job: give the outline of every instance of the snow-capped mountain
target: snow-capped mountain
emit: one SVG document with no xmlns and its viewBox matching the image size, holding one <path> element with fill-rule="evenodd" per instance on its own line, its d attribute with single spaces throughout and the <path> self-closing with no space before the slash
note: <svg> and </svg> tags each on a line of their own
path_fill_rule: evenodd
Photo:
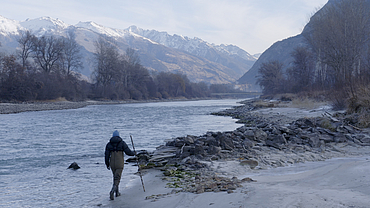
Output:
<svg viewBox="0 0 370 208">
<path fill-rule="evenodd" d="M 18 31 L 20 27 L 20 25 L 17 21 L 8 19 L 0 15 L 0 34 L 3 35 L 7 35 L 11 34 L 14 35 L 18 34 Z"/>
<path fill-rule="evenodd" d="M 251 55 L 247 52 L 240 48 L 234 45 L 225 45 L 223 44 L 219 45 L 211 44 L 198 38 L 191 38 L 184 36 L 173 34 L 175 35 L 171 35 L 166 32 L 159 32 L 155 30 L 146 30 L 139 28 L 135 26 L 130 26 L 128 29 L 129 31 L 154 41 L 167 47 L 173 48 L 185 51 L 191 54 L 205 58 L 213 62 L 219 63 L 223 65 L 228 66 L 233 65 L 235 70 L 241 71 L 245 71 L 244 64 L 252 66 L 256 59 Z M 226 59 L 223 57 L 229 57 Z"/>
<path fill-rule="evenodd" d="M 136 49 L 144 66 L 151 70 L 178 72 L 185 74 L 193 81 L 204 81 L 210 83 L 228 83 L 233 82 L 242 76 L 252 66 L 256 59 L 251 55 L 237 46 L 231 45 L 214 45 L 198 38 L 190 38 L 179 35 L 170 35 L 166 32 L 160 32 L 153 30 L 146 30 L 133 26 L 126 29 L 116 29 L 103 26 L 93 22 L 80 22 L 75 25 L 68 25 L 61 20 L 48 17 L 42 17 L 35 19 L 29 19 L 20 22 L 0 16 L 0 42 L 3 44 L 0 50 L 8 52 L 14 52 L 17 45 L 16 39 L 20 31 L 28 30 L 37 36 L 48 34 L 63 36 L 69 31 L 73 31 L 76 35 L 76 40 L 83 48 L 82 52 L 86 63 L 85 68 L 81 73 L 89 76 L 92 71 L 92 66 L 87 64 L 91 58 L 94 51 L 94 43 L 99 36 L 114 38 L 118 48 L 123 52 L 129 47 Z"/>
<path fill-rule="evenodd" d="M 27 19 L 26 21 L 20 22 L 20 25 L 24 28 L 28 30 L 33 32 L 35 34 L 40 36 L 46 33 L 51 33 L 62 34 L 69 26 L 69 25 L 58 19 L 53 19 L 49 17 L 40 17 L 42 18 L 32 19 L 33 20 Z"/>
</svg>

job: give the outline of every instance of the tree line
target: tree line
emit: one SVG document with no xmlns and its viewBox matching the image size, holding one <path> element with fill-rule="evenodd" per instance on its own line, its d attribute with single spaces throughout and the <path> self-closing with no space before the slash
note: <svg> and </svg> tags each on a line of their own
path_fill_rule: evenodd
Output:
<svg viewBox="0 0 370 208">
<path fill-rule="evenodd" d="M 53 100 L 62 97 L 71 101 L 79 101 L 89 99 L 100 100 L 104 99 L 119 100 L 132 99 L 136 100 L 159 99 L 165 99 L 178 97 L 193 98 L 209 97 L 214 92 L 231 90 L 228 85 L 208 85 L 204 82 L 196 83 L 190 81 L 186 75 L 168 72 L 156 72 L 150 71 L 140 64 L 140 59 L 135 49 L 129 48 L 122 54 L 112 38 L 100 36 L 94 43 L 95 51 L 92 59 L 93 71 L 90 82 L 81 78 L 79 72 L 83 67 L 82 62 L 81 47 L 76 43 L 74 31 L 70 29 L 65 36 L 45 35 L 37 37 L 29 31 L 22 31 L 17 39 L 18 47 L 15 54 L 0 54 L 0 101 L 21 101 L 44 100 Z"/>
<path fill-rule="evenodd" d="M 276 59 L 262 64 L 258 71 L 259 73 L 257 82 L 261 87 L 264 94 L 294 93 L 318 91 L 324 91 L 333 102 L 334 106 L 338 108 L 345 108 L 354 105 L 358 105 L 359 100 L 363 98 L 364 94 L 369 94 L 370 84 L 370 19 L 370 7 L 368 2 L 364 0 L 342 0 L 328 5 L 322 9 L 312 17 L 307 29 L 303 34 L 306 45 L 295 48 L 291 54 L 293 59 L 292 66 L 284 71 L 284 65 Z"/>
</svg>

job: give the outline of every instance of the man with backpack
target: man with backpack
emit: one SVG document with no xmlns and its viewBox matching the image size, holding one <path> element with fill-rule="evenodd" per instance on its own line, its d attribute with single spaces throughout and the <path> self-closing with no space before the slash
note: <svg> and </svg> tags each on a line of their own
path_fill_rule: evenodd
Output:
<svg viewBox="0 0 370 208">
<path fill-rule="evenodd" d="M 107 143 L 105 151 L 105 162 L 107 169 L 112 171 L 113 175 L 113 186 L 110 192 L 110 199 L 114 201 L 114 193 L 117 197 L 121 195 L 118 189 L 121 177 L 122 172 L 124 167 L 124 153 L 125 153 L 130 156 L 134 156 L 135 154 L 136 153 L 132 152 L 128 146 L 122 139 L 119 135 L 119 133 L 117 130 L 113 132 L 113 135 L 109 142 Z"/>
</svg>

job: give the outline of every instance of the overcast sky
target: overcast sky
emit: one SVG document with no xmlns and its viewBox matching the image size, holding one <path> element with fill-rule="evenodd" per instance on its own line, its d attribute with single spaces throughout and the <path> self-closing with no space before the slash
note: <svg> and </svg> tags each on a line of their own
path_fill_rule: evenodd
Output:
<svg viewBox="0 0 370 208">
<path fill-rule="evenodd" d="M 275 42 L 295 35 L 300 33 L 314 11 L 326 4 L 328 0 L 1 0 L 0 9 L 0 15 L 13 20 L 23 21 L 28 18 L 32 19 L 44 16 L 58 18 L 68 24 L 76 24 L 80 21 L 93 21 L 104 26 L 121 29 L 125 29 L 132 25 L 145 29 L 152 29 L 160 31 L 165 31 L 172 35 L 176 34 L 191 37 L 197 37 L 211 43 L 220 44 L 234 44 L 252 54 L 261 53 Z"/>
</svg>

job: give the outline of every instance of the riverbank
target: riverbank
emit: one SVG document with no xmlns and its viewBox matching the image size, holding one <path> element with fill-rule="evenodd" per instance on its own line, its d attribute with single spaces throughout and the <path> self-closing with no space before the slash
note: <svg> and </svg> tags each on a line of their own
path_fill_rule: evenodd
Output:
<svg viewBox="0 0 370 208">
<path fill-rule="evenodd" d="M 90 100 L 86 101 L 74 102 L 64 100 L 46 101 L 33 102 L 15 103 L 0 103 L 0 114 L 11 114 L 32 111 L 38 111 L 57 110 L 76 109 L 85 107 L 89 105 L 113 105 L 118 104 L 141 103 L 167 102 L 184 101 L 188 101 L 201 100 L 199 99 L 186 99 L 180 98 L 178 99 L 173 99 L 151 100 L 138 100 L 140 101 L 135 100 L 115 101 L 98 101 Z M 202 99 L 205 100 L 206 98 Z"/>
<path fill-rule="evenodd" d="M 299 107 L 294 107 L 288 103 L 281 105 L 270 104 L 263 108 L 257 108 L 249 102 L 245 105 L 221 112 L 218 115 L 232 116 L 239 119 L 246 125 L 231 132 L 211 132 L 201 136 L 190 136 L 173 139 L 157 149 L 151 157 L 151 162 L 156 164 L 163 163 L 163 167 L 145 170 L 144 177 L 145 188 L 147 192 L 143 192 L 140 180 L 136 179 L 136 186 L 123 188 L 122 196 L 113 201 L 106 200 L 94 205 L 101 207 L 255 207 L 367 207 L 370 202 L 370 190 L 367 188 L 370 184 L 368 173 L 370 169 L 370 142 L 368 129 L 356 129 L 331 115 L 335 114 L 325 105 L 310 109 Z"/>
</svg>

